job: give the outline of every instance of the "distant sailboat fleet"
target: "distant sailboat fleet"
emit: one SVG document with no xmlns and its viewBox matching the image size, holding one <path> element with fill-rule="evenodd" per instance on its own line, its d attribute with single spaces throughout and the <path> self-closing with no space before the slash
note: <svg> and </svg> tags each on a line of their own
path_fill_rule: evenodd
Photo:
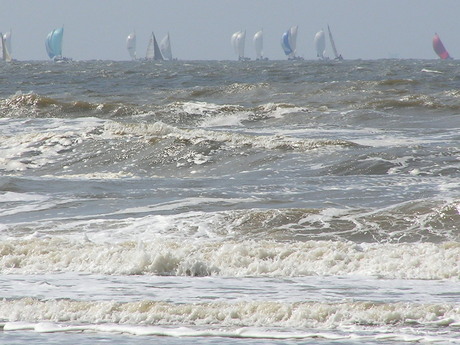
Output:
<svg viewBox="0 0 460 345">
<path fill-rule="evenodd" d="M 142 60 L 174 60 L 172 53 L 170 35 L 169 33 L 158 43 L 153 31 L 149 38 L 145 58 Z M 50 59 L 57 62 L 72 60 L 62 55 L 62 44 L 64 31 L 63 27 L 51 30 L 45 40 L 46 51 Z M 286 30 L 281 37 L 281 47 L 288 60 L 304 60 L 297 55 L 297 44 L 298 26 L 295 25 Z M 242 61 L 251 60 L 245 54 L 246 30 L 240 30 L 232 34 L 230 41 L 235 54 L 238 60 Z M 326 35 L 324 30 L 319 30 L 314 36 L 313 40 L 317 58 L 321 60 L 330 60 L 326 53 Z M 3 61 L 8 62 L 13 61 L 11 43 L 11 30 L 4 34 L 0 32 L 0 43 Z M 269 60 L 264 55 L 264 34 L 263 30 L 258 30 L 253 37 L 253 42 L 255 53 L 255 60 Z M 453 59 L 452 58 L 437 33 L 435 33 L 432 42 L 433 50 L 441 60 Z M 138 60 L 137 51 L 136 33 L 134 31 L 126 37 L 126 48 L 131 59 Z M 327 35 L 335 60 L 343 60 L 342 55 L 338 51 L 329 25 L 327 25 Z"/>
<path fill-rule="evenodd" d="M 292 26 L 283 33 L 281 37 L 281 47 L 288 60 L 303 60 L 303 58 L 297 55 L 297 42 L 298 26 Z M 231 44 L 239 61 L 251 60 L 244 55 L 246 31 L 245 30 L 241 30 L 234 33 L 231 37 Z M 317 57 L 323 60 L 329 59 L 325 55 L 326 40 L 324 31 L 320 30 L 314 37 L 314 42 L 317 53 Z M 256 60 L 269 60 L 263 54 L 263 31 L 261 30 L 254 35 L 253 40 L 254 47 L 256 54 Z M 331 31 L 328 24 L 329 38 L 333 51 L 336 60 L 343 60 L 342 55 L 338 54 Z"/>
<path fill-rule="evenodd" d="M 158 43 L 155 36 L 153 32 L 152 32 L 149 38 L 146 53 L 145 60 L 173 60 L 173 58 L 169 33 Z M 134 31 L 127 36 L 126 42 L 126 46 L 129 54 L 132 60 L 137 60 L 136 43 L 136 35 Z"/>
<path fill-rule="evenodd" d="M 297 42 L 298 26 L 292 26 L 282 34 L 281 41 L 281 46 L 288 60 L 303 60 L 302 57 L 297 56 Z M 231 38 L 231 44 L 239 60 L 250 60 L 244 54 L 246 31 L 241 30 L 234 33 Z M 326 55 L 326 36 L 323 30 L 319 30 L 314 37 L 314 43 L 317 56 L 320 60 L 330 60 Z M 261 30 L 254 35 L 253 41 L 256 54 L 256 60 L 267 60 L 269 59 L 263 56 L 263 31 Z M 452 59 L 450 55 L 444 46 L 438 34 L 436 33 L 433 39 L 433 48 L 436 54 L 442 59 Z M 328 35 L 333 54 L 334 54 L 334 60 L 343 60 L 342 54 L 338 53 L 334 39 L 329 25 L 327 25 Z"/>
</svg>

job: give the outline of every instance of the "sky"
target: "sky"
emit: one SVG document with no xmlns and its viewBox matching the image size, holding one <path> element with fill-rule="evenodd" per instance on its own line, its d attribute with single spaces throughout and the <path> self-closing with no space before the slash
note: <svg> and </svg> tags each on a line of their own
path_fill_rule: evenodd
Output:
<svg viewBox="0 0 460 345">
<path fill-rule="evenodd" d="M 460 0 L 0 0 L 0 32 L 12 31 L 12 56 L 18 60 L 48 60 L 44 43 L 45 38 L 52 29 L 64 26 L 63 55 L 78 60 L 102 59 L 107 60 L 129 60 L 125 39 L 131 31 L 136 31 L 138 57 L 145 56 L 149 36 L 153 30 L 158 40 L 170 33 L 173 56 L 181 60 L 229 60 L 237 59 L 230 43 L 231 34 L 239 30 L 246 30 L 245 56 L 252 58 L 256 57 L 251 37 L 262 28 L 264 32 L 264 55 L 271 59 L 286 59 L 279 43 L 283 32 L 293 25 L 298 25 L 297 54 L 307 59 L 316 59 L 313 38 L 316 32 L 330 25 L 338 51 L 347 59 L 415 58 L 422 59 L 436 59 L 432 46 L 432 36 L 437 32 L 452 57 L 460 57 Z M 326 43 L 326 55 L 332 56 L 330 44 Z"/>
</svg>

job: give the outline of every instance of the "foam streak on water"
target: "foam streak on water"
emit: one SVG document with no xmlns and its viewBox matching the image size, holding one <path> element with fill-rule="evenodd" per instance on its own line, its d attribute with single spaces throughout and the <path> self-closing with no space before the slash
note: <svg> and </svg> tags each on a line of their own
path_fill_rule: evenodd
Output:
<svg viewBox="0 0 460 345">
<path fill-rule="evenodd" d="M 0 100 L 0 286 L 0 343 L 17 344 L 48 342 L 92 344 L 100 342 L 141 344 L 147 340 L 165 344 L 194 343 L 253 344 L 316 343 L 337 344 L 460 343 L 460 182 L 458 62 L 452 61 L 379 60 L 319 63 L 315 61 L 207 62 L 73 62 L 66 64 L 16 62 L 3 66 Z"/>
</svg>

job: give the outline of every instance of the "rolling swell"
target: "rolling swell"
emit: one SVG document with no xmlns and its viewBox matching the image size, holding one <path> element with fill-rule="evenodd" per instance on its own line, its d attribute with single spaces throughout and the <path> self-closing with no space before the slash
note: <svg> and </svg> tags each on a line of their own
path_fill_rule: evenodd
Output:
<svg viewBox="0 0 460 345">
<path fill-rule="evenodd" d="M 136 107 L 124 104 L 110 103 L 94 103 L 78 100 L 68 102 L 64 100 L 32 93 L 22 94 L 24 93 L 18 93 L 8 98 L 0 101 L 0 109 L 3 117 L 18 118 L 70 118 L 99 116 L 104 118 L 130 116 L 136 115 L 139 111 Z"/>
<path fill-rule="evenodd" d="M 62 126 L 60 130 L 43 132 L 28 132 L 13 133 L 3 138 L 3 147 L 5 154 L 3 158 L 3 170 L 24 170 L 41 168 L 40 173 L 54 173 L 58 175 L 64 163 L 67 173 L 103 169 L 107 171 L 128 170 L 133 174 L 155 170 L 159 175 L 163 166 L 173 165 L 178 168 L 203 165 L 237 156 L 251 156 L 262 150 L 268 152 L 289 152 L 306 153 L 315 149 L 356 147 L 357 145 L 349 141 L 337 139 L 295 139 L 278 135 L 259 135 L 226 131 L 216 131 L 204 129 L 182 129 L 159 122 L 148 124 L 125 123 L 108 121 L 80 119 L 66 119 L 68 130 L 61 131 L 65 128 L 61 121 L 53 121 L 48 118 L 35 123 L 46 124 L 50 128 Z"/>
<path fill-rule="evenodd" d="M 264 207 L 262 201 L 241 198 L 236 195 L 221 195 L 217 191 L 206 195 L 196 187 L 197 191 L 203 194 L 200 201 L 193 196 L 193 187 L 189 186 L 190 195 L 187 201 L 177 202 L 166 199 L 155 205 L 147 205 L 134 208 L 129 207 L 131 198 L 138 198 L 142 195 L 134 195 L 126 199 L 125 204 L 121 203 L 112 210 L 107 209 L 99 221 L 89 224 L 85 228 L 90 237 L 97 239 L 97 233 L 107 228 L 119 229 L 111 235 L 123 239 L 124 233 L 141 234 L 145 241 L 160 234 L 173 238 L 199 238 L 254 241 L 265 240 L 288 243 L 295 241 L 303 242 L 312 241 L 348 241 L 358 243 L 398 244 L 405 243 L 438 243 L 459 241 L 459 234 L 456 227 L 460 219 L 458 211 L 460 207 L 458 201 L 448 200 L 429 201 L 421 200 L 401 203 L 380 209 L 356 207 L 341 208 L 337 207 L 311 208 L 293 208 L 273 209 Z M 68 212 L 67 220 L 63 218 L 62 213 L 51 216 L 54 210 L 59 210 L 63 201 L 39 197 L 33 194 L 26 198 L 16 199 L 23 192 L 13 181 L 1 188 L 11 191 L 4 196 L 8 203 L 0 214 L 6 219 L 24 214 L 28 208 L 35 209 L 48 210 L 49 220 L 36 224 L 32 218 L 27 223 L 24 215 L 22 223 L 3 231 L 11 236 L 31 236 L 31 229 L 36 229 L 36 235 L 43 233 L 79 234 L 81 222 L 78 212 Z M 91 197 L 93 201 L 99 200 L 102 204 L 107 197 L 107 187 L 100 186 L 99 190 L 90 188 L 81 194 L 79 198 Z M 157 192 L 158 200 L 166 188 L 164 185 Z M 74 185 L 78 184 L 78 176 L 74 176 Z M 214 213 L 206 213 L 206 208 L 213 209 Z M 73 199 L 68 204 L 76 203 L 79 199 Z M 110 197 L 115 198 L 117 193 L 113 192 Z M 246 205 L 247 209 L 237 208 Z M 183 187 L 188 185 L 185 180 Z M 254 207 L 259 203 L 259 208 Z"/>
</svg>

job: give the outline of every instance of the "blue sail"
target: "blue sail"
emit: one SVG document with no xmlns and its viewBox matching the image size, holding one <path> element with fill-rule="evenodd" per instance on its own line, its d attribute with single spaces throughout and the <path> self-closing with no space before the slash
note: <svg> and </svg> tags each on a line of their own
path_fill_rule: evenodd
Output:
<svg viewBox="0 0 460 345">
<path fill-rule="evenodd" d="M 288 55 L 290 55 L 293 51 L 290 44 L 289 39 L 290 34 L 290 30 L 288 30 L 282 35 L 281 44 L 285 54 Z"/>
<path fill-rule="evenodd" d="M 62 48 L 63 28 L 59 28 L 50 32 L 47 37 L 45 43 L 46 48 L 48 55 L 51 59 L 62 56 Z"/>
</svg>

